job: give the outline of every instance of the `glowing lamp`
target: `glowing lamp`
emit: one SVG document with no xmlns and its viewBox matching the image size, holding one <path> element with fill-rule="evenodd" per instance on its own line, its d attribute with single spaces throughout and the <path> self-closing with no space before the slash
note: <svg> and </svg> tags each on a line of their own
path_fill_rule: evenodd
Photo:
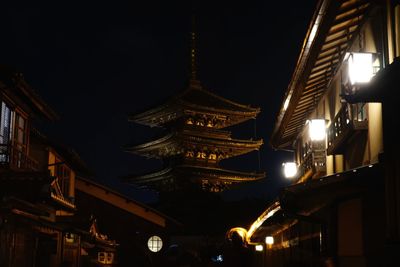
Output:
<svg viewBox="0 0 400 267">
<path fill-rule="evenodd" d="M 255 246 L 255 250 L 260 252 L 263 251 L 263 245 L 260 244 Z"/>
<path fill-rule="evenodd" d="M 158 236 L 153 236 L 149 238 L 148 241 L 147 246 L 148 244 L 148 249 L 153 252 L 159 252 L 162 248 L 163 244 L 162 239 Z"/>
<path fill-rule="evenodd" d="M 267 236 L 265 239 L 265 243 L 268 245 L 273 245 L 274 243 L 274 238 L 271 236 Z"/>
<path fill-rule="evenodd" d="M 357 83 L 368 83 L 371 79 L 373 75 L 373 57 L 371 53 L 351 53 L 349 54 L 348 65 L 348 72 L 350 81 L 352 85 L 356 84 Z"/>
<path fill-rule="evenodd" d="M 308 120 L 309 128 L 309 136 L 312 141 L 320 141 L 324 140 L 326 135 L 326 131 L 325 120 L 323 119 L 314 119 L 309 121 Z"/>
<path fill-rule="evenodd" d="M 287 162 L 282 164 L 284 168 L 284 176 L 287 178 L 292 178 L 296 176 L 297 172 L 297 164 L 294 162 Z"/>
</svg>

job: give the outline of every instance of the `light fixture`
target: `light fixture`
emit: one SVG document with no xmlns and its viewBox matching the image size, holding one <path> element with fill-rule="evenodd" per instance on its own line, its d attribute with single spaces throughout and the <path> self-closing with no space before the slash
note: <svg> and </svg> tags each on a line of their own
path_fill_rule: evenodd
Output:
<svg viewBox="0 0 400 267">
<path fill-rule="evenodd" d="M 287 178 L 292 178 L 296 176 L 298 171 L 297 164 L 294 162 L 286 162 L 282 164 L 284 169 L 284 176 Z"/>
<path fill-rule="evenodd" d="M 148 243 L 147 244 L 150 251 L 155 252 L 159 252 L 162 248 L 163 244 L 162 239 L 158 236 L 153 236 L 148 239 Z"/>
<path fill-rule="evenodd" d="M 309 134 L 311 141 L 321 141 L 325 139 L 326 133 L 326 129 L 325 120 L 323 119 L 311 119 L 313 120 L 308 120 Z"/>
<path fill-rule="evenodd" d="M 255 250 L 260 252 L 263 251 L 263 245 L 259 244 L 255 246 Z"/>
<path fill-rule="evenodd" d="M 371 79 L 373 76 L 373 55 L 370 53 L 356 53 L 352 52 L 347 55 L 348 57 L 348 72 L 350 81 L 352 85 L 359 83 L 368 83 Z"/>
<path fill-rule="evenodd" d="M 271 236 L 266 236 L 265 241 L 266 244 L 269 245 L 273 245 L 274 243 L 274 238 Z"/>
</svg>

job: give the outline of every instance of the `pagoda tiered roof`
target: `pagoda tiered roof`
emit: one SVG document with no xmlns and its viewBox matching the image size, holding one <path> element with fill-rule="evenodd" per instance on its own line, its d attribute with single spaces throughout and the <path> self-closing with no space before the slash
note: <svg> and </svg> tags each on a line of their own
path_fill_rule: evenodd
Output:
<svg viewBox="0 0 400 267">
<path fill-rule="evenodd" d="M 185 116 L 196 115 L 203 115 L 218 118 L 222 123 L 215 124 L 214 128 L 222 128 L 230 126 L 255 118 L 260 111 L 260 109 L 245 105 L 240 104 L 217 95 L 203 88 L 199 81 L 193 80 L 189 83 L 189 87 L 179 95 L 174 97 L 165 103 L 144 112 L 137 114 L 130 115 L 128 120 L 141 124 L 153 127 L 157 126 L 161 126 Z"/>
<path fill-rule="evenodd" d="M 221 192 L 234 184 L 258 180 L 265 177 L 265 173 L 249 173 L 224 169 L 219 166 L 221 160 L 245 154 L 259 149 L 264 140 L 244 140 L 232 138 L 230 131 L 225 131 L 221 129 L 241 123 L 251 119 L 255 119 L 261 109 L 243 105 L 219 96 L 204 88 L 197 78 L 196 62 L 195 33 L 191 33 L 192 42 L 191 53 L 191 74 L 188 87 L 184 91 L 162 104 L 143 112 L 130 115 L 129 121 L 152 127 L 164 127 L 169 133 L 157 139 L 138 145 L 125 146 L 125 151 L 150 158 L 162 159 L 166 168 L 155 172 L 142 175 L 135 175 L 122 178 L 125 182 L 132 183 L 141 186 L 149 186 L 161 191 L 170 191 L 190 189 L 194 186 L 210 192 Z"/>
<path fill-rule="evenodd" d="M 188 182 L 201 184 L 203 186 L 211 186 L 217 184 L 223 189 L 225 189 L 235 184 L 239 183 L 256 181 L 265 178 L 265 172 L 244 172 L 226 169 L 218 167 L 196 166 L 183 164 L 177 166 L 165 168 L 159 171 L 140 175 L 127 176 L 122 178 L 125 182 L 130 182 L 140 186 L 150 186 L 156 188 L 161 188 L 165 189 L 169 186 L 172 188 L 180 184 Z"/>
<path fill-rule="evenodd" d="M 230 137 L 230 132 L 218 131 L 214 131 L 210 129 L 203 131 L 200 129 L 195 130 L 194 128 L 177 132 L 172 132 L 158 139 L 142 144 L 134 146 L 127 146 L 125 151 L 152 158 L 161 158 L 178 155 L 190 151 L 195 152 L 193 151 L 205 150 L 217 154 L 219 160 L 245 154 L 258 149 L 263 144 L 263 140 L 248 140 L 234 139 Z"/>
</svg>

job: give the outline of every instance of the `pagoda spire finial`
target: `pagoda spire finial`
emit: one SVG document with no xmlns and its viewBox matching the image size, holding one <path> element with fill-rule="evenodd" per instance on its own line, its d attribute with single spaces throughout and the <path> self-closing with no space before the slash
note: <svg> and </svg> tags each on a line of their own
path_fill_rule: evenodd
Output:
<svg viewBox="0 0 400 267">
<path fill-rule="evenodd" d="M 192 18 L 192 22 L 191 41 L 191 47 L 190 51 L 191 57 L 191 70 L 190 79 L 191 83 L 197 82 L 197 75 L 196 62 L 196 52 L 197 54 L 196 47 L 196 40 L 195 21 L 195 17 L 193 14 Z"/>
</svg>

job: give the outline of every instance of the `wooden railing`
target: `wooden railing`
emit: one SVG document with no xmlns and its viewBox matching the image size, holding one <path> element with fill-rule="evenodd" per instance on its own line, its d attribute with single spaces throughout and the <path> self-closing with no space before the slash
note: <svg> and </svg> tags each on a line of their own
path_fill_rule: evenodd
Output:
<svg viewBox="0 0 400 267">
<path fill-rule="evenodd" d="M 339 151 L 342 149 L 346 139 L 356 132 L 362 130 L 368 130 L 368 123 L 364 104 L 350 104 L 346 103 L 341 108 L 328 129 L 327 134 L 327 145 L 328 149 L 327 150 L 328 154 L 333 154 L 337 151 Z"/>
<path fill-rule="evenodd" d="M 326 162 L 325 141 L 321 142 L 313 142 L 311 141 L 307 143 L 306 142 L 303 153 L 304 152 L 300 165 L 300 169 L 299 182 L 303 182 L 308 179 L 317 175 L 326 173 Z"/>
<path fill-rule="evenodd" d="M 38 162 L 28 156 L 25 151 L 23 151 L 15 146 L 8 144 L 0 144 L 0 167 L 13 169 L 24 170 L 36 171 L 39 169 Z"/>
</svg>

